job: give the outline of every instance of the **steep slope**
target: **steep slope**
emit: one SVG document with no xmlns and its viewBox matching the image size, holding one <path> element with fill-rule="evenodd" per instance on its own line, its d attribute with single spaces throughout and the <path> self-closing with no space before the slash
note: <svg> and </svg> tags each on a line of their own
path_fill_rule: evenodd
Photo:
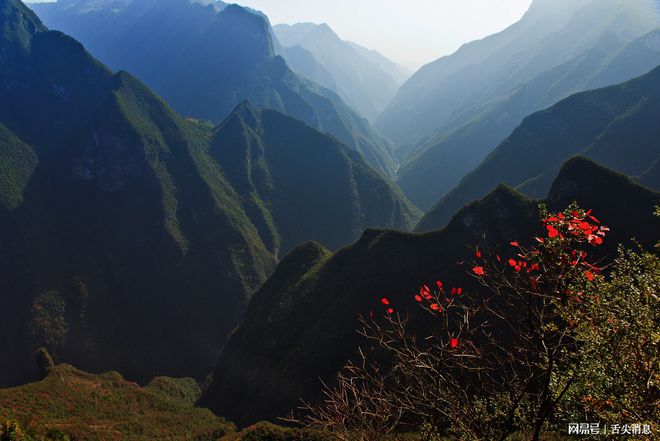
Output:
<svg viewBox="0 0 660 441">
<path fill-rule="evenodd" d="M 61 0 L 55 3 L 34 4 L 34 8 L 49 27 L 67 32 L 87 46 L 92 53 L 113 69 L 130 71 L 161 95 L 180 113 L 217 122 L 225 118 L 242 100 L 247 99 L 258 107 L 275 109 L 293 116 L 322 131 L 330 132 L 347 145 L 363 154 L 371 165 L 387 174 L 392 174 L 396 166 L 389 142 L 376 133 L 369 123 L 347 106 L 336 94 L 294 74 L 281 57 L 276 56 L 269 20 L 262 14 L 236 5 L 200 4 L 184 0 L 124 0 L 120 2 L 96 2 L 92 0 Z"/>
<path fill-rule="evenodd" d="M 159 374 L 202 378 L 209 372 L 227 335 L 242 318 L 248 298 L 273 270 L 279 254 L 301 241 L 316 238 L 335 248 L 353 241 L 369 224 L 409 229 L 419 213 L 378 173 L 369 168 L 361 157 L 334 139 L 275 111 L 259 112 L 244 104 L 218 128 L 179 116 L 133 76 L 123 72 L 114 74 L 91 57 L 79 43 L 59 32 L 48 31 L 19 0 L 0 0 L 0 57 L 0 194 L 0 308 L 6 315 L 0 323 L 0 359 L 12 361 L 0 364 L 0 385 L 16 384 L 34 377 L 32 350 L 43 344 L 58 358 L 93 372 L 112 369 L 141 382 Z M 333 200 L 336 206 L 321 206 L 322 199 Z M 307 177 L 309 184 L 299 185 L 298 177 Z"/>
<path fill-rule="evenodd" d="M 381 114 L 376 123 L 379 128 L 398 144 L 413 143 L 418 139 L 431 135 L 443 125 L 470 91 L 474 89 L 481 89 L 483 84 L 492 84 L 496 73 L 506 68 L 518 54 L 527 54 L 540 44 L 546 42 L 548 36 L 560 30 L 573 13 L 591 0 L 580 0 L 576 2 L 565 0 L 554 2 L 547 0 L 536 0 L 522 19 L 503 31 L 480 40 L 467 43 L 453 54 L 441 58 L 420 68 L 401 88 L 386 110 Z M 465 85 L 470 85 L 471 89 L 466 89 Z"/>
<path fill-rule="evenodd" d="M 421 206 L 428 207 L 456 186 L 462 177 L 472 170 L 530 113 L 544 108 L 575 92 L 618 83 L 643 74 L 660 63 L 660 46 L 657 42 L 660 32 L 656 30 L 635 40 L 618 51 L 611 51 L 612 35 L 606 35 L 600 44 L 577 58 L 541 74 L 513 91 L 507 98 L 493 104 L 472 121 L 457 129 L 441 133 L 409 159 L 401 169 L 399 184 Z"/>
<path fill-rule="evenodd" d="M 220 357 L 213 382 L 202 397 L 202 403 L 222 415 L 230 417 L 240 424 L 284 415 L 299 404 L 299 397 L 312 401 L 319 398 L 320 380 L 330 381 L 341 366 L 354 355 L 360 339 L 355 330 L 359 327 L 358 314 L 367 315 L 371 309 L 379 314 L 378 299 L 386 294 L 401 312 L 414 311 L 412 295 L 421 284 L 441 279 L 449 286 L 474 288 L 465 273 L 468 269 L 456 263 L 471 259 L 472 253 L 468 246 L 479 244 L 484 250 L 529 236 L 540 228 L 537 218 L 536 202 L 506 187 L 500 186 L 487 197 L 464 208 L 444 230 L 417 235 L 390 231 L 369 230 L 355 244 L 332 255 L 316 244 L 307 244 L 298 248 L 283 260 L 274 274 L 255 295 L 249 306 L 245 321 L 232 335 Z M 548 198 L 551 208 L 562 208 L 573 200 L 592 208 L 612 230 L 605 253 L 614 254 L 617 244 L 634 235 L 644 246 L 654 246 L 660 221 L 653 216 L 653 206 L 660 202 L 660 194 L 640 186 L 587 160 L 580 158 L 569 162 L 561 172 Z M 503 254 L 511 247 L 504 246 Z"/>
<path fill-rule="evenodd" d="M 216 130 L 209 152 L 216 160 L 252 218 L 260 228 L 261 237 L 268 238 L 266 242 L 272 249 L 288 252 L 296 245 L 307 240 L 314 239 L 333 249 L 343 246 L 359 237 L 365 228 L 376 226 L 410 230 L 420 215 L 418 210 L 404 198 L 398 189 L 369 167 L 360 155 L 342 145 L 334 138 L 320 133 L 302 122 L 272 110 L 258 110 L 243 102 Z"/>
<path fill-rule="evenodd" d="M 322 87 L 329 89 L 333 91 L 337 92 L 337 85 L 330 72 L 317 61 L 311 52 L 299 45 L 288 47 L 282 47 L 279 49 L 280 53 L 286 61 L 288 66 L 296 73 L 309 79 Z"/>
<path fill-rule="evenodd" d="M 467 46 L 455 54 L 426 66 L 404 86 L 378 121 L 379 127 L 402 146 L 395 152 L 402 162 L 398 183 L 411 200 L 423 209 L 427 209 L 448 192 L 489 154 L 527 115 L 547 107 L 574 93 L 623 81 L 645 73 L 660 61 L 660 52 L 653 34 L 645 35 L 660 28 L 660 10 L 654 1 L 598 0 L 572 2 L 536 0 L 522 20 L 501 33 Z M 400 136 L 392 133 L 399 128 L 406 132 Z"/>
<path fill-rule="evenodd" d="M 658 27 L 658 12 L 654 0 L 631 2 L 624 0 L 535 0 L 521 20 L 498 34 L 465 45 L 453 54 L 439 59 L 423 67 L 404 84 L 388 108 L 380 117 L 377 124 L 385 134 L 399 144 L 431 135 L 470 108 L 476 106 L 473 116 L 495 99 L 505 98 L 511 91 L 542 73 L 578 57 L 601 44 L 608 33 L 610 40 L 605 47 L 614 52 L 636 38 Z"/>
<path fill-rule="evenodd" d="M 370 51 L 353 43 L 341 40 L 327 24 L 300 23 L 293 25 L 280 24 L 272 28 L 281 44 L 285 47 L 299 46 L 309 51 L 319 63 L 332 75 L 335 85 L 334 91 L 347 103 L 371 120 L 374 120 L 394 96 L 401 83 L 401 70 L 393 63 L 374 51 Z M 288 51 L 283 53 L 284 57 L 292 67 L 301 64 L 295 53 Z"/>
<path fill-rule="evenodd" d="M 426 215 L 417 227 L 420 231 L 442 227 L 466 203 L 484 196 L 493 186 L 502 183 L 516 187 L 533 196 L 544 195 L 561 164 L 573 155 L 583 154 L 604 165 L 628 175 L 638 177 L 647 173 L 660 156 L 660 128 L 657 123 L 660 113 L 660 66 L 645 75 L 625 83 L 574 95 L 541 112 L 531 115 L 474 170 L 469 174 Z"/>
<path fill-rule="evenodd" d="M 207 372 L 226 334 L 239 322 L 247 297 L 272 270 L 275 261 L 218 171 L 209 170 L 206 164 L 212 161 L 204 151 L 206 131 L 178 116 L 139 82 L 125 72 L 114 75 L 85 52 L 81 45 L 62 33 L 47 31 L 30 10 L 16 0 L 2 0 L 0 22 L 5 30 L 0 40 L 4 61 L 0 66 L 0 123 L 3 127 L 2 164 L 0 175 L 14 183 L 3 195 L 0 211 L 2 259 L 1 306 L 8 316 L 0 324 L 3 343 L 0 358 L 13 361 L 0 367 L 0 384 L 22 382 L 31 375 L 31 353 L 35 345 L 46 344 L 60 357 L 91 370 L 118 369 L 132 378 L 145 379 L 158 372 L 201 377 Z"/>
</svg>

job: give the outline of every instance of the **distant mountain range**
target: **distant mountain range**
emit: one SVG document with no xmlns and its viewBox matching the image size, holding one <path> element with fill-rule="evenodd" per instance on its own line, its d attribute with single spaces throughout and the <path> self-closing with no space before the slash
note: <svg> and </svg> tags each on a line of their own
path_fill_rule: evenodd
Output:
<svg viewBox="0 0 660 441">
<path fill-rule="evenodd" d="M 0 360 L 0 385 L 17 384 L 33 376 L 32 350 L 44 344 L 59 358 L 91 371 L 115 369 L 134 380 L 146 381 L 157 374 L 202 378 L 209 372 L 227 334 L 240 322 L 248 298 L 274 269 L 278 257 L 303 240 L 317 239 L 334 249 L 354 241 L 367 226 L 410 229 L 420 214 L 384 176 L 370 168 L 361 156 L 335 139 L 275 110 L 258 110 L 244 101 L 219 125 L 181 117 L 137 79 L 126 72 L 114 74 L 85 51 L 81 44 L 58 31 L 50 31 L 19 0 L 0 0 L 0 249 L 0 308 L 5 316 L 0 322 Z"/>
<path fill-rule="evenodd" d="M 367 49 L 357 44 L 340 39 L 327 24 L 299 23 L 294 25 L 279 24 L 273 27 L 276 36 L 283 48 L 282 55 L 294 71 L 338 93 L 344 101 L 371 120 L 375 119 L 384 109 L 397 92 L 398 88 L 409 76 L 406 70 L 375 51 Z M 311 64 L 309 58 L 310 54 L 317 63 Z"/>
<path fill-rule="evenodd" d="M 545 110 L 531 115 L 476 168 L 469 174 L 429 212 L 419 224 L 418 231 L 443 227 L 459 209 L 469 202 L 483 197 L 496 185 L 503 183 L 510 185 L 533 197 L 542 197 L 549 188 L 563 162 L 574 155 L 585 155 L 613 169 L 637 178 L 650 187 L 660 190 L 660 182 L 657 171 L 660 163 L 660 124 L 654 123 L 660 120 L 660 66 L 647 74 L 633 80 L 617 85 L 573 95 Z"/>
<path fill-rule="evenodd" d="M 346 361 L 353 357 L 360 342 L 358 315 L 367 317 L 372 310 L 377 318 L 383 314 L 379 299 L 386 295 L 401 314 L 416 313 L 413 296 L 425 282 L 430 285 L 439 278 L 448 286 L 464 286 L 466 295 L 478 295 L 479 287 L 466 273 L 470 270 L 456 262 L 472 260 L 473 252 L 469 247 L 478 245 L 485 250 L 498 250 L 505 257 L 511 252 L 508 242 L 529 237 L 540 229 L 536 202 L 505 186 L 500 186 L 483 199 L 462 209 L 443 230 L 415 235 L 391 231 L 368 230 L 356 243 L 333 254 L 314 242 L 301 245 L 284 258 L 275 272 L 253 297 L 243 323 L 231 336 L 219 359 L 213 381 L 200 403 L 241 424 L 283 416 L 300 405 L 300 397 L 311 402 L 320 398 L 321 380 L 329 384 Z M 654 206 L 660 203 L 660 194 L 639 185 L 584 158 L 574 158 L 563 167 L 546 200 L 551 209 L 560 209 L 576 199 L 582 206 L 592 208 L 601 220 L 612 229 L 605 251 L 609 256 L 615 255 L 616 245 L 634 236 L 643 246 L 654 246 L 660 221 L 653 216 Z"/>
<path fill-rule="evenodd" d="M 91 52 L 112 69 L 129 71 L 166 99 L 173 108 L 184 115 L 218 122 L 226 117 L 245 98 L 259 108 L 272 108 L 302 120 L 318 130 L 331 133 L 348 146 L 360 152 L 373 167 L 392 176 L 397 165 L 388 141 L 377 133 L 366 120 L 346 105 L 338 95 L 293 72 L 282 58 L 276 55 L 277 50 L 267 16 L 247 8 L 212 1 L 196 2 L 184 0 L 60 0 L 55 3 L 41 3 L 31 5 L 48 27 L 66 32 L 83 43 Z"/>
<path fill-rule="evenodd" d="M 473 169 L 528 115 L 549 106 L 574 93 L 621 82 L 645 73 L 660 63 L 660 47 L 658 30 L 660 26 L 660 9 L 654 0 L 535 0 L 529 10 L 521 20 L 502 32 L 464 46 L 454 54 L 440 59 L 420 69 L 401 89 L 377 122 L 377 126 L 400 146 L 396 154 L 403 163 L 397 181 L 411 200 L 423 209 L 428 209 Z"/>
</svg>

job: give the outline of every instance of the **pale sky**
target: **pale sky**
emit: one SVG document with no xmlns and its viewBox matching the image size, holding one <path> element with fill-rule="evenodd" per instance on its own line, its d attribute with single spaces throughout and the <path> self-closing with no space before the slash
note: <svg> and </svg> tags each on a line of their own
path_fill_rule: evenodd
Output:
<svg viewBox="0 0 660 441">
<path fill-rule="evenodd" d="M 326 23 L 343 39 L 353 41 L 371 49 L 375 49 L 394 61 L 414 70 L 422 65 L 455 51 L 461 44 L 490 35 L 517 21 L 529 7 L 533 0 L 238 0 L 237 3 L 260 10 L 268 15 L 272 24 L 304 22 Z"/>
<path fill-rule="evenodd" d="M 268 16 L 272 24 L 305 22 L 326 23 L 344 40 L 351 40 L 368 48 L 377 50 L 384 55 L 414 71 L 422 65 L 455 51 L 462 44 L 497 32 L 520 19 L 533 0 L 224 0 L 230 3 L 234 2 L 260 10 Z M 30 0 L 36 2 L 45 0 Z"/>
</svg>

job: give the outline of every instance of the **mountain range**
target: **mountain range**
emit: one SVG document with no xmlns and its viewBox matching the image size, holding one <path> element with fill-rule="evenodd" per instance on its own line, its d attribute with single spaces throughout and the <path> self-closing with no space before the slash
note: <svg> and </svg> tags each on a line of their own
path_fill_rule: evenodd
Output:
<svg viewBox="0 0 660 441">
<path fill-rule="evenodd" d="M 391 151 L 392 145 L 374 130 L 368 121 L 354 111 L 336 94 L 293 72 L 277 53 L 276 43 L 267 17 L 256 11 L 233 4 L 227 5 L 221 2 L 192 2 L 185 0 L 60 0 L 53 3 L 39 3 L 31 5 L 48 27 L 65 32 L 83 43 L 87 49 L 112 69 L 129 71 L 160 95 L 177 111 L 187 116 L 220 122 L 242 101 L 247 99 L 259 108 L 272 108 L 302 120 L 318 130 L 331 133 L 348 146 L 360 152 L 372 166 L 388 175 L 393 175 L 397 162 Z"/>
<path fill-rule="evenodd" d="M 147 381 L 157 374 L 205 378 L 228 334 L 240 321 L 249 297 L 273 270 L 280 255 L 304 240 L 317 239 L 334 249 L 353 241 L 369 225 L 410 230 L 420 214 L 383 175 L 373 170 L 358 153 L 302 122 L 273 110 L 259 110 L 244 101 L 219 125 L 180 116 L 136 78 L 125 72 L 114 73 L 93 58 L 80 43 L 58 31 L 51 31 L 19 0 L 0 0 L 0 183 L 0 308 L 7 316 L 0 323 L 0 358 L 13 362 L 0 364 L 0 385 L 16 384 L 34 377 L 33 349 L 44 344 L 57 358 L 93 372 L 115 369 L 133 380 Z"/>
<path fill-rule="evenodd" d="M 489 251 L 499 250 L 503 257 L 511 253 L 510 241 L 530 237 L 542 228 L 538 220 L 537 202 L 505 186 L 500 186 L 486 197 L 463 208 L 444 229 L 422 234 L 410 234 L 394 231 L 367 230 L 356 243 L 333 254 L 316 243 L 303 244 L 290 253 L 252 299 L 244 321 L 231 336 L 219 359 L 213 380 L 200 403 L 242 425 L 256 421 L 284 416 L 301 404 L 300 399 L 313 402 L 320 398 L 322 381 L 329 385 L 340 368 L 355 355 L 360 342 L 358 317 L 379 316 L 385 313 L 379 299 L 387 296 L 400 314 L 414 313 L 414 295 L 422 284 L 430 285 L 440 278 L 447 286 L 464 286 L 466 296 L 473 290 L 478 296 L 479 285 L 467 275 L 470 269 L 458 263 L 472 260 L 474 245 Z M 653 216 L 654 206 L 660 203 L 660 195 L 586 159 L 577 157 L 571 160 L 562 168 L 546 199 L 551 209 L 562 208 L 576 199 L 582 206 L 591 208 L 612 231 L 604 254 L 614 256 L 617 243 L 630 243 L 629 238 L 633 236 L 644 246 L 654 246 L 660 221 Z"/>
<path fill-rule="evenodd" d="M 331 434 L 271 424 L 302 403 L 323 400 L 322 389 L 362 347 L 360 318 L 382 320 L 387 302 L 397 314 L 424 317 L 413 297 L 421 285 L 442 280 L 447 287 L 461 287 L 464 298 L 477 300 L 483 286 L 471 274 L 476 248 L 505 262 L 519 252 L 513 243 L 544 234 L 538 204 L 558 211 L 575 201 L 612 229 L 592 256 L 606 268 L 620 247 L 658 248 L 660 183 L 660 4 L 657 0 L 535 0 L 522 19 L 502 32 L 462 46 L 457 52 L 426 65 L 406 81 L 407 73 L 377 52 L 339 38 L 327 24 L 272 25 L 261 11 L 217 0 L 61 0 L 33 5 L 36 13 L 19 0 L 0 0 L 0 377 L 0 440 L 5 438 L 7 424 L 19 423 L 34 440 L 72 440 L 330 440 Z"/>
<path fill-rule="evenodd" d="M 355 43 L 344 41 L 326 24 L 298 23 L 294 25 L 279 24 L 272 28 L 283 49 L 282 55 L 293 70 L 334 91 L 348 104 L 372 121 L 382 112 L 396 93 L 399 87 L 408 77 L 404 68 L 394 63 L 375 51 L 369 50 Z M 310 63 L 310 54 L 317 63 Z"/>
<path fill-rule="evenodd" d="M 418 226 L 417 230 L 427 230 L 444 226 L 457 210 L 469 202 L 483 197 L 496 185 L 503 183 L 510 185 L 533 197 L 542 197 L 548 190 L 562 163 L 575 154 L 585 155 L 608 167 L 639 179 L 651 188 L 660 189 L 657 170 L 660 159 L 660 125 L 654 123 L 660 116 L 660 66 L 638 78 L 617 85 L 573 95 L 545 110 L 531 115 L 474 170 L 461 180 L 460 184 L 438 202 L 427 214 Z"/>
<path fill-rule="evenodd" d="M 457 52 L 425 66 L 403 85 L 389 107 L 378 119 L 377 126 L 398 144 L 397 155 L 402 163 L 398 176 L 398 183 L 411 200 L 424 210 L 428 209 L 482 161 L 529 114 L 541 110 L 574 93 L 621 82 L 643 74 L 660 63 L 660 46 L 658 38 L 660 25 L 660 10 L 654 0 L 631 2 L 625 0 L 535 0 L 529 10 L 521 20 L 500 33 L 465 45 Z"/>
</svg>

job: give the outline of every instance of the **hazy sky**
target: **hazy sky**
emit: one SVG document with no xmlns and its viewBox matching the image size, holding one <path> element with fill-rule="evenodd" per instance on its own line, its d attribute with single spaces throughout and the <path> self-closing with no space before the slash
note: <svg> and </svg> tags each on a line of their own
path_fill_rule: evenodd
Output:
<svg viewBox="0 0 660 441">
<path fill-rule="evenodd" d="M 413 70 L 427 63 L 456 50 L 461 44 L 484 37 L 503 29 L 518 20 L 528 8 L 533 0 L 224 0 L 230 3 L 234 2 L 260 10 L 268 15 L 272 24 L 305 22 L 326 23 L 343 39 L 353 41 L 371 49 L 375 49 L 395 61 Z M 36 2 L 45 0 L 30 0 Z"/>
<path fill-rule="evenodd" d="M 489 35 L 502 29 L 518 20 L 528 8 L 533 0 L 238 0 L 238 3 L 260 10 L 268 15 L 272 24 L 304 22 L 327 23 L 342 39 L 350 40 L 380 52 L 392 59 L 410 68 L 414 68 L 454 51 L 463 43 Z"/>
</svg>

